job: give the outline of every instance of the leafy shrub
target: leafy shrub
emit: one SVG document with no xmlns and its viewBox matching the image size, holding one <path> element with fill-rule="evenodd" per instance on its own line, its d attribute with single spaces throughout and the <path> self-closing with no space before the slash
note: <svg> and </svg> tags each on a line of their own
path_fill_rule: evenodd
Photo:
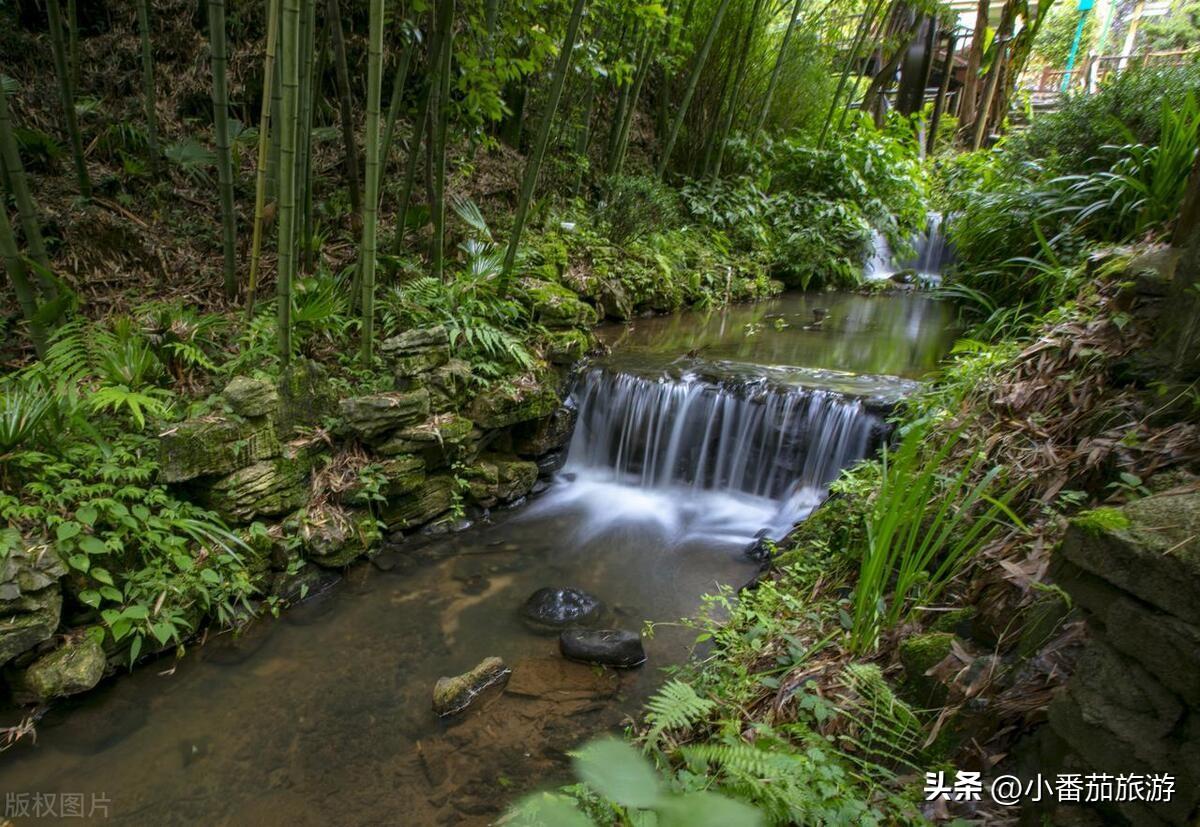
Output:
<svg viewBox="0 0 1200 827">
<path fill-rule="evenodd" d="M 661 232 L 676 225 L 678 221 L 678 201 L 675 192 L 663 184 L 658 178 L 649 176 L 615 176 L 607 180 L 607 193 L 597 213 L 607 229 L 610 242 L 620 245 L 654 232 Z"/>
<path fill-rule="evenodd" d="M 1095 94 L 1076 92 L 1065 95 L 1057 111 L 1036 117 L 1027 129 L 1008 140 L 1004 146 L 1007 155 L 1017 163 L 1041 159 L 1058 173 L 1080 173 L 1103 166 L 1102 147 L 1138 143 L 1149 146 L 1158 143 L 1162 125 L 1160 114 L 1163 104 L 1176 104 L 1191 95 L 1200 94 L 1200 63 L 1181 67 L 1159 68 L 1132 68 L 1105 79 Z"/>
</svg>

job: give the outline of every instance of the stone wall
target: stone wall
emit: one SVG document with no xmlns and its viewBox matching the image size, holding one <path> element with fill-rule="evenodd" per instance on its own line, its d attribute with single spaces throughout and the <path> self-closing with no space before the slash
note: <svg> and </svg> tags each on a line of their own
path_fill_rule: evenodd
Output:
<svg viewBox="0 0 1200 827">
<path fill-rule="evenodd" d="M 541 298 L 549 309 L 533 307 L 551 329 L 550 363 L 520 378 L 485 384 L 476 380 L 468 363 L 452 358 L 448 332 L 440 327 L 411 330 L 381 342 L 379 350 L 392 375 L 392 390 L 337 398 L 323 366 L 303 359 L 293 363 L 278 382 L 239 376 L 224 386 L 211 413 L 171 425 L 159 437 L 159 478 L 178 494 L 218 513 L 232 529 L 260 522 L 269 530 L 253 533 L 247 563 L 261 580 L 264 593 L 294 600 L 330 578 L 321 571 L 340 568 L 389 546 L 402 553 L 404 540 L 416 531 L 451 531 L 466 516 L 521 499 L 559 468 L 574 424 L 574 411 L 564 405 L 566 367 L 591 347 L 595 310 L 558 293 Z M 34 702 L 87 690 L 114 668 L 97 645 L 77 645 L 80 635 L 57 635 L 64 620 L 62 578 L 67 571 L 51 545 L 16 550 L 0 563 L 0 665 L 15 701 Z"/>
<path fill-rule="evenodd" d="M 1127 802 L 1095 816 L 1106 822 L 1125 820 L 1135 825 L 1194 824 L 1200 813 L 1200 513 L 1200 493 L 1192 483 L 1134 501 L 1122 507 L 1086 513 L 1072 521 L 1052 566 L 1054 578 L 1086 615 L 1090 637 L 1064 690 L 1049 706 L 1050 738 L 1057 738 L 1061 772 L 1175 775 L 1174 792 L 1170 803 Z"/>
</svg>

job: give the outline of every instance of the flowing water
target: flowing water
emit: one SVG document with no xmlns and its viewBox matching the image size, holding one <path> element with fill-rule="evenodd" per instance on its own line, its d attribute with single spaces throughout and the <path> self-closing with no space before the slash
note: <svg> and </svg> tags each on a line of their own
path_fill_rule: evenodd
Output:
<svg viewBox="0 0 1200 827">
<path fill-rule="evenodd" d="M 517 793 L 564 780 L 567 750 L 590 735 L 618 725 L 662 680 L 661 667 L 683 660 L 693 633 L 663 625 L 647 641 L 648 664 L 616 675 L 560 659 L 555 638 L 532 633 L 518 620 L 517 607 L 541 586 L 575 586 L 602 598 L 610 624 L 636 630 L 646 621 L 672 621 L 695 611 L 704 592 L 747 581 L 758 568 L 744 553 L 762 529 L 778 535 L 813 509 L 840 468 L 871 451 L 881 438 L 885 408 L 937 364 L 951 337 L 945 308 L 924 296 L 795 295 L 706 315 L 692 312 L 641 320 L 602 332 L 612 352 L 578 373 L 572 396 L 579 417 L 565 466 L 546 491 L 520 507 L 492 514 L 459 534 L 407 542 L 348 570 L 339 582 L 275 619 L 259 620 L 241 637 L 219 636 L 177 663 L 163 658 L 52 709 L 39 724 L 37 744 L 24 742 L 0 756 L 0 792 L 54 798 L 60 816 L 68 794 L 121 824 L 485 824 Z M 489 655 L 501 655 L 515 670 L 506 690 L 449 722 L 436 719 L 429 706 L 436 677 L 461 673 Z"/>
<path fill-rule="evenodd" d="M 885 280 L 900 272 L 910 272 L 920 283 L 937 284 L 954 259 L 953 248 L 945 233 L 943 216 L 939 213 L 930 212 L 928 216 L 926 229 L 909 240 L 914 254 L 903 260 L 897 260 L 884 234 L 875 229 L 872 234 L 872 251 L 864 269 L 864 278 L 869 281 Z"/>
</svg>

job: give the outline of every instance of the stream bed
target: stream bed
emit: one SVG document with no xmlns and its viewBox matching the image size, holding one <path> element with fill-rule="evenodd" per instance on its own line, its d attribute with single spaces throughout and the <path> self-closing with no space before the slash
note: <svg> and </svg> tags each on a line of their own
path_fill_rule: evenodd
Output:
<svg viewBox="0 0 1200 827">
<path fill-rule="evenodd" d="M 897 295 L 799 294 L 707 314 L 690 311 L 603 329 L 611 353 L 581 370 L 572 396 L 580 414 L 565 465 L 547 490 L 518 507 L 494 512 L 459 534 L 408 541 L 346 571 L 338 582 L 276 618 L 257 621 L 242 636 L 218 635 L 180 661 L 162 658 L 53 708 L 39 723 L 36 743 L 23 742 L 0 756 L 0 792 L 81 796 L 119 824 L 486 824 L 522 792 L 566 780 L 568 750 L 590 735 L 619 726 L 663 680 L 662 668 L 686 659 L 694 632 L 663 624 L 645 642 L 649 661 L 641 668 L 615 673 L 564 661 L 554 638 L 525 627 L 517 611 L 531 592 L 548 585 L 588 590 L 605 602 L 607 624 L 637 631 L 647 620 L 665 624 L 696 611 L 705 592 L 750 580 L 759 567 L 745 552 L 762 530 L 780 536 L 814 507 L 839 469 L 871 452 L 882 436 L 886 406 L 934 368 L 953 339 L 947 308 L 919 293 Z M 454 719 L 438 720 L 431 710 L 431 689 L 439 676 L 459 674 L 494 654 L 514 669 L 506 690 Z"/>
</svg>

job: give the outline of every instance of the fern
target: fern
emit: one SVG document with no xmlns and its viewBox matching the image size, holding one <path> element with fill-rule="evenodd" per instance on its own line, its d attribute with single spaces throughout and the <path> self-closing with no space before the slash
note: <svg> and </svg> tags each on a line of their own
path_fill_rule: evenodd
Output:
<svg viewBox="0 0 1200 827">
<path fill-rule="evenodd" d="M 648 711 L 645 720 L 653 725 L 646 736 L 647 751 L 657 746 L 662 736 L 667 730 L 688 727 L 702 720 L 715 709 L 716 705 L 713 701 L 699 696 L 691 686 L 677 679 L 667 683 L 647 701 Z"/>
<path fill-rule="evenodd" d="M 871 770 L 881 765 L 885 767 L 903 766 L 918 772 L 924 763 L 923 746 L 925 735 L 923 725 L 912 709 L 895 695 L 878 666 L 871 664 L 847 664 L 841 678 L 841 683 L 846 692 L 840 705 L 840 715 L 853 725 L 851 731 L 841 736 L 841 741 L 873 766 L 860 762 L 864 769 Z"/>
</svg>

